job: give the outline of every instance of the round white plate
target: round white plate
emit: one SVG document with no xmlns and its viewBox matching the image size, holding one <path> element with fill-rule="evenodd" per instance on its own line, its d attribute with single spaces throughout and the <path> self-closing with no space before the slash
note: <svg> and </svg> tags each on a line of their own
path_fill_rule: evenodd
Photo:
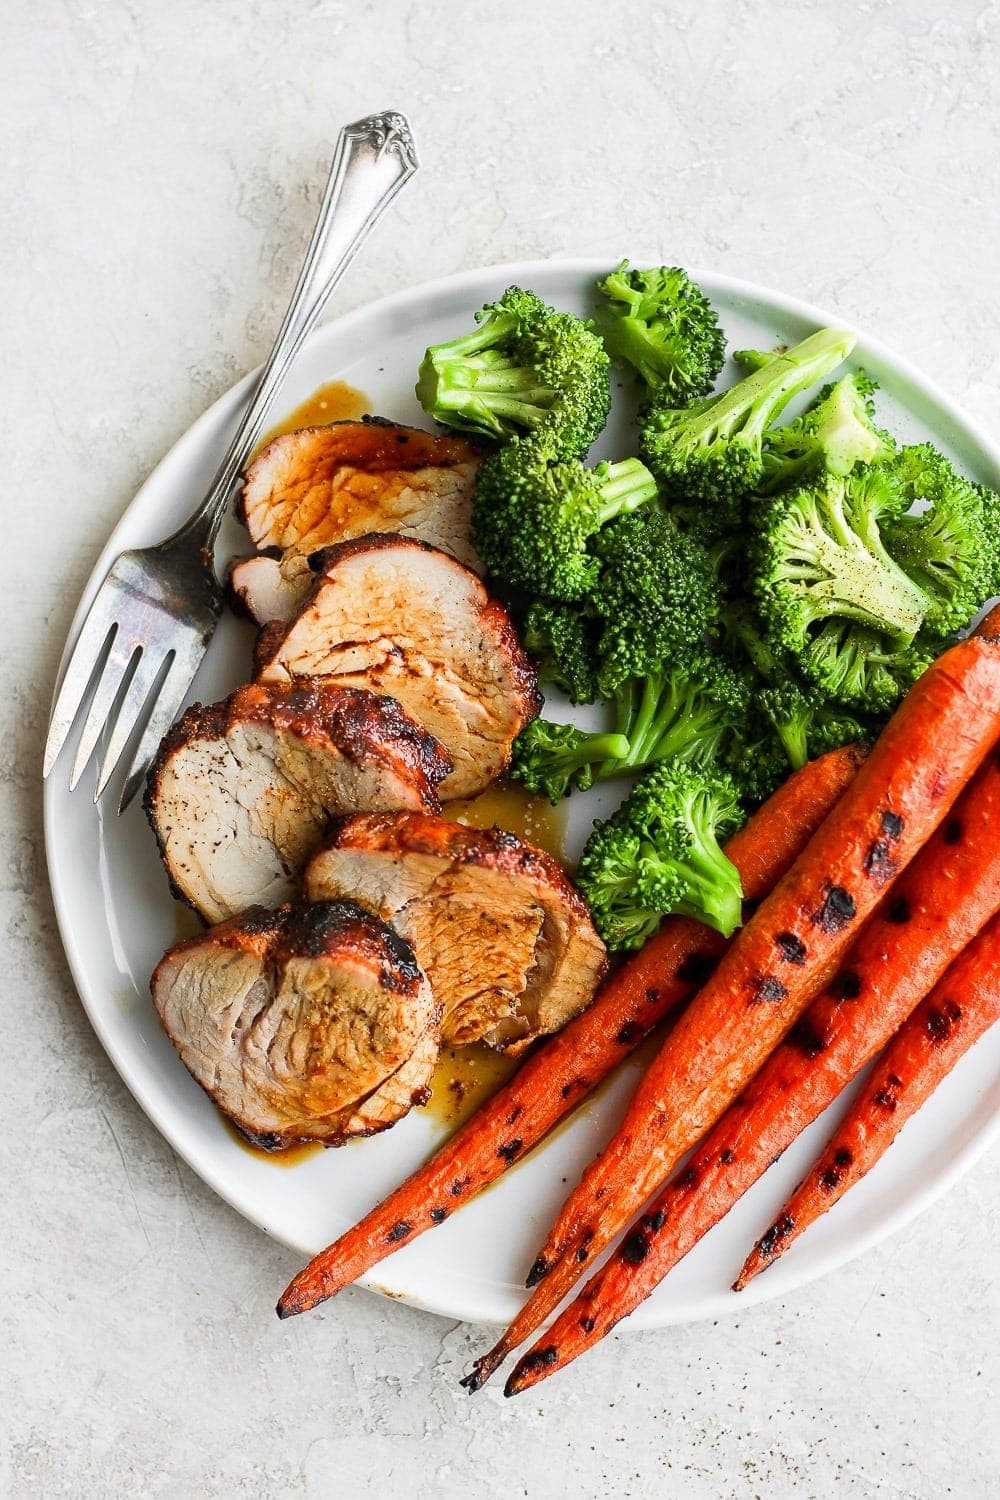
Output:
<svg viewBox="0 0 1000 1500">
<path fill-rule="evenodd" d="M 45 793 L 46 848 L 60 930 L 80 994 L 102 1044 L 143 1109 L 192 1168 L 238 1211 L 307 1258 L 333 1239 L 425 1158 L 442 1127 L 418 1110 L 388 1133 L 282 1167 L 242 1150 L 181 1062 L 161 1029 L 147 992 L 150 970 L 178 932 L 178 920 L 144 815 L 136 803 L 122 820 L 93 806 L 85 781 L 73 797 L 66 791 L 72 744 L 47 782 Z M 982 1151 L 1000 1123 L 1000 1034 L 986 1038 L 965 1058 L 874 1172 L 739 1298 L 728 1289 L 749 1247 L 793 1187 L 834 1123 L 837 1106 L 815 1124 L 634 1315 L 628 1326 L 643 1328 L 718 1316 L 787 1291 L 849 1259 L 904 1223 L 943 1191 Z M 453 1318 L 506 1324 L 523 1300 L 522 1279 L 566 1191 L 612 1129 L 637 1078 L 633 1062 L 548 1143 L 441 1228 L 424 1235 L 377 1266 L 365 1285 Z M 547 301 L 582 314 L 590 304 L 594 279 L 609 268 L 599 261 L 520 263 L 469 272 L 397 294 L 319 329 L 304 348 L 272 419 L 295 407 L 322 383 L 340 377 L 369 395 L 372 410 L 407 423 L 423 420 L 411 389 L 424 347 L 469 327 L 475 310 L 513 282 L 533 288 Z M 123 517 L 95 568 L 70 635 L 117 551 L 158 540 L 180 522 L 210 480 L 246 388 L 244 380 L 201 417 L 158 466 Z M 906 439 L 930 437 L 975 477 L 1000 488 L 1000 452 L 929 380 L 863 335 L 854 355 L 884 386 L 879 408 L 886 426 Z M 733 279 L 695 272 L 720 313 L 732 348 L 794 341 L 833 319 L 816 309 Z M 222 695 L 249 675 L 251 637 L 248 626 L 226 617 L 218 631 L 191 694 L 205 702 Z M 618 390 L 614 416 L 594 456 L 629 452 L 625 394 Z M 578 849 L 600 802 L 578 797 L 571 825 L 571 853 Z M 246 535 L 230 521 L 220 538 L 220 556 L 246 550 Z"/>
</svg>

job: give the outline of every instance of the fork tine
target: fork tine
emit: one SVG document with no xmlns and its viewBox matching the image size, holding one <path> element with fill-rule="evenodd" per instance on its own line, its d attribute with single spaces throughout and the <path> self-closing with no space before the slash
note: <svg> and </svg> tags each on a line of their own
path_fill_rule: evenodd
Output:
<svg viewBox="0 0 1000 1500">
<path fill-rule="evenodd" d="M 140 721 L 150 695 L 169 663 L 170 654 L 160 654 L 147 646 L 143 651 L 119 709 L 98 775 L 94 795 L 94 803 L 98 802 L 113 774 L 128 742 Z"/>
<path fill-rule="evenodd" d="M 134 643 L 123 649 L 120 631 L 113 641 L 101 675 L 92 696 L 69 782 L 70 792 L 74 790 L 89 762 L 102 732 L 114 722 L 116 703 L 130 675 L 133 665 L 138 659 L 136 654 L 139 649 Z"/>
<path fill-rule="evenodd" d="M 130 765 L 118 807 L 119 814 L 125 811 L 137 792 L 158 749 L 161 741 L 177 715 L 204 654 L 204 642 L 190 639 L 176 654 L 161 685 L 142 738 Z"/>
<path fill-rule="evenodd" d="M 95 673 L 103 670 L 110 644 L 117 631 L 117 624 L 108 620 L 103 608 L 98 608 L 101 596 L 99 592 L 85 620 L 65 670 L 50 720 L 43 765 L 43 778 L 48 776 L 60 753 L 85 698 Z"/>
</svg>

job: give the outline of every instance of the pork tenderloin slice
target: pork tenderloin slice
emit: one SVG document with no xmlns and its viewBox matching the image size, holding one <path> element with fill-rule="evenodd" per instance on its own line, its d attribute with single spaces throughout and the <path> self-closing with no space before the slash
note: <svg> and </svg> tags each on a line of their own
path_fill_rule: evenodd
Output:
<svg viewBox="0 0 1000 1500">
<path fill-rule="evenodd" d="M 237 611 L 248 616 L 259 625 L 265 626 L 274 622 L 287 622 L 306 599 L 316 580 L 308 556 L 294 553 L 283 558 L 261 553 L 236 560 L 230 564 L 228 578 L 230 602 Z"/>
<path fill-rule="evenodd" d="M 436 816 L 411 813 L 348 816 L 337 823 L 323 849 L 313 856 L 305 870 L 304 889 L 310 900 L 349 896 L 387 921 L 410 943 L 440 1005 L 442 1036 L 445 1044 L 464 1045 L 480 1039 L 503 1050 L 520 1050 L 538 1036 L 558 1029 L 589 1002 L 606 966 L 606 951 L 594 928 L 585 902 L 550 856 L 499 830 L 473 830 Z"/>
<path fill-rule="evenodd" d="M 506 609 L 490 596 L 477 576 L 445 553 L 417 542 L 382 533 L 343 543 L 326 551 L 313 591 L 282 632 L 274 623 L 266 629 L 255 659 L 260 681 L 287 684 L 306 677 L 368 688 L 397 698 L 407 712 L 428 729 L 452 758 L 454 768 L 440 786 L 442 798 L 468 797 L 485 788 L 507 768 L 513 739 L 540 709 L 536 673 L 520 645 Z"/>
<path fill-rule="evenodd" d="M 375 418 L 309 427 L 277 437 L 258 454 L 246 471 L 236 509 L 258 549 L 277 548 L 285 556 L 309 554 L 334 543 L 373 532 L 393 532 L 430 543 L 478 571 L 479 565 L 470 537 L 472 494 L 479 457 L 469 443 L 459 438 L 434 434 Z"/>
<path fill-rule="evenodd" d="M 336 1144 L 351 1134 L 387 1128 L 425 1091 L 437 1052 L 437 1013 L 431 990 L 408 945 L 370 913 L 347 901 L 275 909 L 253 908 L 170 949 L 152 974 L 151 993 L 162 1023 L 191 1074 L 244 1133 L 271 1149 L 310 1139 Z"/>
<path fill-rule="evenodd" d="M 322 840 L 332 817 L 347 811 L 396 808 L 431 809 L 439 806 L 436 789 L 451 764 L 437 743 L 406 716 L 398 702 L 360 689 L 301 683 L 291 686 L 253 684 L 242 687 L 221 703 L 190 708 L 164 740 L 150 773 L 145 805 L 173 888 L 209 921 L 217 922 L 254 904 L 274 905 L 292 896 L 302 865 Z"/>
</svg>

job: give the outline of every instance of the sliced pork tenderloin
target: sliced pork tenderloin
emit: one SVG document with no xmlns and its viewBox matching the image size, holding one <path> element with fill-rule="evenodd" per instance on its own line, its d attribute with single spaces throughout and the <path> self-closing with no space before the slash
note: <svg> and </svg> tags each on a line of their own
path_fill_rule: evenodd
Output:
<svg viewBox="0 0 1000 1500">
<path fill-rule="evenodd" d="M 461 1046 L 481 1039 L 500 1049 L 520 1050 L 538 1036 L 558 1029 L 590 1001 L 606 966 L 606 954 L 584 901 L 551 857 L 501 830 L 475 830 L 433 815 L 399 813 L 347 817 L 336 824 L 326 845 L 309 861 L 303 881 L 307 899 L 326 900 L 349 896 L 390 923 L 410 943 L 440 1007 L 444 1043 Z"/>
<path fill-rule="evenodd" d="M 210 922 L 217 922 L 252 905 L 274 905 L 292 896 L 303 864 L 321 842 L 334 815 L 361 809 L 437 809 L 437 787 L 451 766 L 440 746 L 389 697 L 327 683 L 258 684 L 243 686 L 219 704 L 190 707 L 163 741 L 147 782 L 146 807 L 173 888 Z"/>
<path fill-rule="evenodd" d="M 283 631 L 275 622 L 266 628 L 254 660 L 260 680 L 289 686 L 302 679 L 320 679 L 346 686 L 364 687 L 395 697 L 409 714 L 435 737 L 452 759 L 453 769 L 440 786 L 441 798 L 466 798 L 485 788 L 507 768 L 513 739 L 540 709 L 536 673 L 520 645 L 506 609 L 489 595 L 477 575 L 440 550 L 395 535 L 375 534 L 331 547 L 324 555 L 313 590 Z"/>
<path fill-rule="evenodd" d="M 236 509 L 258 550 L 271 555 L 236 560 L 230 571 L 231 591 L 259 624 L 287 616 L 275 612 L 295 608 L 295 591 L 303 586 L 302 559 L 332 544 L 374 532 L 396 533 L 430 543 L 474 569 L 481 569 L 470 539 L 472 495 L 478 461 L 476 451 L 462 439 L 437 435 L 374 418 L 306 428 L 277 437 L 262 450 L 247 469 Z"/>
<path fill-rule="evenodd" d="M 190 1073 L 242 1132 L 270 1150 L 311 1139 L 336 1146 L 351 1136 L 385 1129 L 426 1097 L 439 1046 L 437 1012 L 430 988 L 408 945 L 383 923 L 350 901 L 270 909 L 255 907 L 169 949 L 153 973 L 150 990 L 162 1023 Z"/>
</svg>

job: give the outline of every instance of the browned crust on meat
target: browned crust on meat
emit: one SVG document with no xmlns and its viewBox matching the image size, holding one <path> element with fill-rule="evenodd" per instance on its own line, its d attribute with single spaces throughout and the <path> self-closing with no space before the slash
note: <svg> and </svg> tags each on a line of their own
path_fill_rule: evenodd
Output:
<svg viewBox="0 0 1000 1500">
<path fill-rule="evenodd" d="M 246 488 L 254 483 L 269 461 L 275 447 L 304 434 L 324 439 L 324 448 L 314 465 L 317 474 L 347 465 L 371 473 L 414 471 L 430 467 L 449 468 L 478 460 L 479 454 L 469 442 L 459 438 L 430 433 L 423 429 L 404 426 L 384 418 L 367 416 L 359 421 L 350 420 L 307 427 L 279 436 L 258 453 L 245 472 L 235 508 L 236 517 L 246 526 L 244 496 Z"/>
<path fill-rule="evenodd" d="M 280 964 L 293 957 L 356 959 L 366 967 L 378 967 L 381 985 L 407 997 L 416 997 L 425 979 L 410 945 L 392 927 L 354 901 L 339 899 L 330 902 L 286 903 L 273 910 L 255 906 L 168 948 L 150 977 L 150 991 L 154 998 L 162 966 L 186 952 L 206 946 L 250 951 L 264 963 Z M 398 1122 L 390 1118 L 367 1129 L 346 1131 L 336 1129 L 340 1120 L 354 1118 L 387 1080 L 383 1080 L 360 1099 L 352 1102 L 329 1121 L 331 1133 L 323 1136 L 295 1132 L 258 1134 L 236 1115 L 224 1110 L 204 1084 L 199 1084 L 231 1123 L 252 1144 L 271 1153 L 305 1142 L 316 1141 L 326 1146 L 341 1146 L 351 1139 L 377 1134 Z M 411 1105 L 425 1104 L 431 1091 L 420 1087 L 411 1095 Z"/>
<path fill-rule="evenodd" d="M 538 685 L 537 671 L 521 644 L 508 611 L 500 602 L 489 594 L 482 581 L 474 572 L 452 556 L 426 542 L 395 533 L 373 532 L 333 544 L 310 555 L 309 564 L 317 574 L 316 584 L 287 623 L 272 622 L 261 631 L 254 650 L 254 672 L 259 675 L 274 657 L 285 635 L 292 630 L 302 615 L 308 611 L 317 592 L 340 565 L 367 552 L 390 551 L 425 552 L 444 557 L 451 566 L 461 570 L 471 580 L 481 620 L 497 641 L 498 647 L 507 660 L 512 678 L 516 709 L 525 725 L 538 716 L 543 700 Z"/>
<path fill-rule="evenodd" d="M 173 754 L 198 738 L 223 738 L 232 727 L 253 720 L 291 734 L 320 749 L 328 749 L 356 762 L 376 762 L 401 775 L 417 778 L 429 807 L 437 806 L 436 788 L 452 768 L 450 758 L 434 737 L 415 723 L 395 699 L 362 690 L 302 678 L 294 686 L 254 683 L 241 686 L 227 698 L 211 705 L 195 704 L 188 708 L 162 741 L 148 778 L 145 804 L 150 814 L 161 774 Z"/>
<path fill-rule="evenodd" d="M 574 916 L 590 925 L 592 921 L 587 903 L 552 856 L 499 828 L 475 829 L 434 814 L 400 812 L 381 814 L 350 814 L 336 820 L 322 848 L 348 849 L 401 855 L 414 854 L 439 857 L 453 865 L 473 864 L 546 884 Z"/>
</svg>

